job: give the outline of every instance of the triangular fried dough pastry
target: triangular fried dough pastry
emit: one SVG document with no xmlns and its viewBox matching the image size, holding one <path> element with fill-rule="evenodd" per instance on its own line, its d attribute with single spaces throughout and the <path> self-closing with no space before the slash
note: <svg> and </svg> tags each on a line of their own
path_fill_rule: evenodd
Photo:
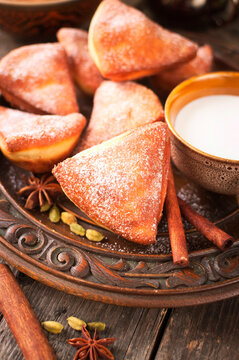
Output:
<svg viewBox="0 0 239 360">
<path fill-rule="evenodd" d="M 94 63 L 89 53 L 88 46 L 88 35 L 87 31 L 71 28 L 61 28 L 57 33 L 57 37 L 59 41 L 63 46 L 67 54 L 69 61 L 70 68 L 73 74 L 73 76 L 77 84 L 82 90 L 88 94 L 94 94 L 95 91 L 101 83 L 103 79 L 98 69 Z"/>
<path fill-rule="evenodd" d="M 24 46 L 11 51 L 0 61 L 0 89 L 4 97 L 15 107 L 28 112 L 40 114 L 52 114 L 65 115 L 79 111 L 73 82 L 70 72 L 67 60 L 67 56 L 63 47 L 57 43 L 49 43 L 47 44 L 41 44 Z"/>
<path fill-rule="evenodd" d="M 69 156 L 86 124 L 86 119 L 79 113 L 73 113 L 65 116 L 51 115 L 38 115 L 10 109 L 0 106 L 0 148 L 6 157 L 12 161 L 17 165 L 28 170 L 35 172 L 43 172 L 50 171 L 55 164 Z"/>
<path fill-rule="evenodd" d="M 169 149 L 169 139 L 167 127 L 162 121 L 144 125 L 79 153 L 54 167 L 53 172 L 68 197 L 86 214 L 97 223 L 131 241 L 143 244 L 150 244 L 156 241 L 157 226 L 161 216 L 166 192 L 170 154 Z"/>
<path fill-rule="evenodd" d="M 144 124 L 152 122 L 160 118 L 162 114 L 162 106 L 157 96 L 149 89 L 142 85 L 132 82 L 126 82 L 120 83 L 109 81 L 104 81 L 97 90 L 95 94 L 93 110 L 89 124 L 80 141 L 80 142 L 75 151 L 81 151 L 93 146 L 129 130 Z"/>
<path fill-rule="evenodd" d="M 160 90 L 170 91 L 177 85 L 183 81 L 191 77 L 201 75 L 211 71 L 213 59 L 213 53 L 212 48 L 208 45 L 204 45 L 198 49 L 196 57 L 190 61 L 183 64 L 178 65 L 168 70 L 165 70 L 154 76 L 152 80 L 154 85 Z"/>
<path fill-rule="evenodd" d="M 166 30 L 146 17 L 143 13 L 138 10 L 124 4 L 118 0 L 103 0 L 95 13 L 90 24 L 89 33 L 89 50 L 92 57 L 103 77 L 116 81 L 120 81 L 134 79 L 154 74 L 165 68 L 191 59 L 196 55 L 197 45 L 180 35 Z"/>
</svg>

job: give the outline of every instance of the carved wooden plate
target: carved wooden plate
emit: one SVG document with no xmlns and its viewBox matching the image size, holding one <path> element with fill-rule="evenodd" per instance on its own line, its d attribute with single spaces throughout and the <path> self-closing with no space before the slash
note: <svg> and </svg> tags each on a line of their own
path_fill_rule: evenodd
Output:
<svg viewBox="0 0 239 360">
<path fill-rule="evenodd" d="M 166 220 L 164 218 L 159 225 L 156 245 L 140 246 L 129 242 L 106 230 L 99 229 L 106 237 L 101 243 L 93 243 L 70 232 L 69 227 L 62 223 L 53 224 L 49 220 L 47 215 L 37 210 L 29 212 L 24 207 L 24 199 L 15 194 L 23 184 L 25 171 L 12 165 L 2 156 L 0 160 L 0 189 L 6 200 L 0 200 L 0 256 L 8 262 L 30 276 L 48 285 L 70 293 L 90 299 L 119 305 L 153 307 L 165 306 L 170 307 L 200 304 L 219 300 L 239 294 L 239 241 L 235 243 L 233 247 L 223 253 L 212 247 L 210 243 L 185 221 L 184 223 L 190 256 L 190 266 L 183 269 L 172 263 Z M 239 210 L 236 198 L 211 193 L 199 188 L 182 177 L 176 170 L 175 172 L 178 193 L 201 214 L 207 217 L 236 238 L 239 236 Z M 68 199 L 63 197 L 60 202 L 70 210 L 81 216 L 80 212 Z M 97 228 L 96 226 L 81 222 L 85 228 Z"/>
<path fill-rule="evenodd" d="M 0 256 L 12 265 L 35 279 L 69 293 L 90 299 L 120 305 L 148 307 L 167 307 L 182 306 L 206 303 L 234 296 L 239 294 L 239 240 L 231 248 L 223 253 L 213 246 L 184 220 L 188 248 L 190 253 L 190 267 L 182 269 L 172 263 L 166 219 L 163 218 L 159 225 L 158 230 L 157 242 L 149 246 L 140 246 L 130 242 L 104 229 L 99 229 L 105 235 L 105 239 L 99 243 L 93 243 L 70 232 L 69 227 L 62 223 L 52 224 L 46 215 L 37 210 L 29 212 L 24 207 L 24 200 L 15 194 L 23 185 L 23 177 L 27 172 L 10 164 L 4 157 L 0 155 Z M 236 197 L 230 197 L 214 194 L 206 191 L 189 182 L 175 171 L 177 189 L 180 196 L 190 204 L 197 211 L 208 218 L 237 239 L 239 235 L 239 211 Z M 81 94 L 79 98 L 81 111 L 88 119 L 92 104 L 90 100 Z M 60 202 L 68 209 L 80 215 L 80 211 L 68 199 L 64 198 Z M 85 228 L 97 228 L 96 226 L 81 222 Z M 223 64 L 219 64 L 218 69 L 224 70 Z"/>
</svg>

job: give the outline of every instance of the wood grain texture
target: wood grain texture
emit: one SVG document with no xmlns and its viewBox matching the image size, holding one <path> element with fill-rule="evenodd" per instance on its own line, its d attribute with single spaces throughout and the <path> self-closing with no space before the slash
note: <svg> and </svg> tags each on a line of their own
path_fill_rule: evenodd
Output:
<svg viewBox="0 0 239 360">
<path fill-rule="evenodd" d="M 112 352 L 117 360 L 144 360 L 149 359 L 156 343 L 158 332 L 168 311 L 164 309 L 151 309 L 120 307 L 85 300 L 69 295 L 43 285 L 29 278 L 19 272 L 18 279 L 37 316 L 40 321 L 53 320 L 61 322 L 64 326 L 62 333 L 57 335 L 46 333 L 51 346 L 56 354 L 57 359 L 72 360 L 75 353 L 75 349 L 66 343 L 66 339 L 77 337 L 80 333 L 70 328 L 67 323 L 67 317 L 72 316 L 79 317 L 87 322 L 96 321 L 106 322 L 107 326 L 106 330 L 99 337 L 117 337 L 116 343 L 110 347 Z M 23 360 L 23 357 L 4 319 L 0 323 L 0 337 L 1 341 L 0 356 L 0 360 Z"/>
<path fill-rule="evenodd" d="M 226 360 L 224 359 L 237 360 L 239 357 L 238 353 L 239 321 L 239 298 L 236 298 L 212 304 L 173 310 L 168 326 L 165 332 L 156 356 L 154 360 L 209 360 Z"/>
</svg>

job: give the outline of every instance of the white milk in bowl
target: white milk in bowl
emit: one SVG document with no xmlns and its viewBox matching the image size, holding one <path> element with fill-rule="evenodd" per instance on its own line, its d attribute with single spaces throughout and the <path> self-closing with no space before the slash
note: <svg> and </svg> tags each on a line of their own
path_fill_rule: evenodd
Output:
<svg viewBox="0 0 239 360">
<path fill-rule="evenodd" d="M 196 148 L 208 154 L 227 159 L 234 160 L 239 160 L 239 96 L 235 95 L 211 95 L 198 98 L 189 103 L 182 108 L 177 115 L 174 126 L 176 131 L 183 139 Z"/>
</svg>

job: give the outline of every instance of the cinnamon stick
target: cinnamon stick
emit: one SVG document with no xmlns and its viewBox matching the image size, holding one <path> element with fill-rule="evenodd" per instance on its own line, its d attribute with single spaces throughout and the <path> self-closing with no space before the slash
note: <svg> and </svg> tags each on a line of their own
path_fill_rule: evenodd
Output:
<svg viewBox="0 0 239 360">
<path fill-rule="evenodd" d="M 204 217 L 199 214 L 190 207 L 186 202 L 179 198 L 178 199 L 178 200 L 180 207 L 182 213 L 187 220 L 201 233 L 210 241 L 215 245 L 222 250 L 226 250 L 227 249 L 232 245 L 235 240 L 235 239 L 219 228 L 214 224 Z"/>
<path fill-rule="evenodd" d="M 26 360 L 57 360 L 53 352 L 37 318 L 32 309 L 30 304 L 10 270 L 6 265 L 0 264 L 0 309 L 18 344 Z"/>
<path fill-rule="evenodd" d="M 170 241 L 171 245 L 173 260 L 174 263 L 183 266 L 187 266 L 189 263 L 188 251 L 187 248 L 185 235 L 179 206 L 176 192 L 173 174 L 171 166 L 170 165 L 169 171 L 169 175 L 167 191 L 166 199 L 165 203 L 166 209 L 166 213 L 168 225 Z"/>
</svg>

